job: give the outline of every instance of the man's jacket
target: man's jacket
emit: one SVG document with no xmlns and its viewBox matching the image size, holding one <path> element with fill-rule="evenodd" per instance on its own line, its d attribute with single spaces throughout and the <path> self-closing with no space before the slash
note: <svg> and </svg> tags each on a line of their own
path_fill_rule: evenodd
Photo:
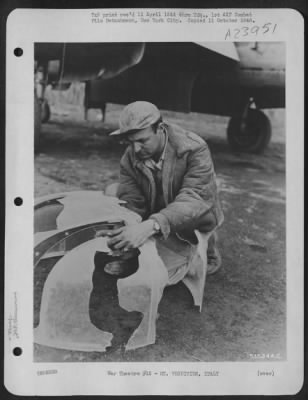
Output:
<svg viewBox="0 0 308 400">
<path fill-rule="evenodd" d="M 158 212 L 154 213 L 156 190 L 154 179 L 150 170 L 135 156 L 132 146 L 128 147 L 120 162 L 120 183 L 118 191 L 118 197 L 127 202 L 127 207 L 140 215 L 144 219 L 153 218 L 159 223 L 163 235 L 166 239 L 171 232 L 176 233 L 182 237 L 189 239 L 193 233 L 194 229 L 204 232 L 209 232 L 223 222 L 223 214 L 218 197 L 215 173 L 209 149 L 204 140 L 194 133 L 186 131 L 175 125 L 167 124 L 168 140 L 162 172 L 162 184 L 165 207 Z"/>
</svg>

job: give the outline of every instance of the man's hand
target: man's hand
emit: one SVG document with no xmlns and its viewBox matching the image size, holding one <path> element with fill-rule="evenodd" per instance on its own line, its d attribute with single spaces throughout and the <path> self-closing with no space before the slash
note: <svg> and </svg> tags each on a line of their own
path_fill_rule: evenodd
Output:
<svg viewBox="0 0 308 400">
<path fill-rule="evenodd" d="M 115 230 L 109 233 L 112 238 L 107 241 L 108 246 L 115 250 L 127 250 L 133 248 L 137 248 L 144 244 L 146 240 L 150 237 L 155 233 L 153 220 L 148 220 L 143 222 L 136 224 L 126 226 Z"/>
</svg>

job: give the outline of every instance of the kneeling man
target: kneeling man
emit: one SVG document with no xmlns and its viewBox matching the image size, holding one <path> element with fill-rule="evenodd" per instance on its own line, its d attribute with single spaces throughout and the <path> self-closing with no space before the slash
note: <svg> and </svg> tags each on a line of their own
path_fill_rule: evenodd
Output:
<svg viewBox="0 0 308 400">
<path fill-rule="evenodd" d="M 216 246 L 217 239 L 215 230 L 223 221 L 223 215 L 218 196 L 216 180 L 211 154 L 205 141 L 194 133 L 186 131 L 180 127 L 163 121 L 160 112 L 155 105 L 148 102 L 138 101 L 126 106 L 121 113 L 119 124 L 120 128 L 110 135 L 120 135 L 121 139 L 127 141 L 128 146 L 121 160 L 120 167 L 120 181 L 117 191 L 117 196 L 126 202 L 126 207 L 142 216 L 142 223 L 126 226 L 115 231 L 108 244 L 116 249 L 123 250 L 140 247 L 149 238 L 155 236 L 158 251 L 168 268 L 170 283 L 175 283 L 184 277 L 188 270 L 189 264 L 193 258 L 198 242 L 196 231 L 203 233 L 212 233 L 208 242 L 207 255 L 207 275 L 216 272 L 221 264 L 221 258 Z"/>
</svg>

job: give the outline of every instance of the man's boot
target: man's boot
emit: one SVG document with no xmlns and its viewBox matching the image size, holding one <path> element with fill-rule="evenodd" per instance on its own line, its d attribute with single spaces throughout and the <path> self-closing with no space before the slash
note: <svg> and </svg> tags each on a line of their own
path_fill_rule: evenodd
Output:
<svg viewBox="0 0 308 400">
<path fill-rule="evenodd" d="M 222 263 L 222 259 L 220 253 L 217 248 L 217 233 L 213 232 L 208 241 L 207 258 L 208 258 L 207 267 L 207 274 L 210 275 L 216 273 L 220 268 Z"/>
</svg>

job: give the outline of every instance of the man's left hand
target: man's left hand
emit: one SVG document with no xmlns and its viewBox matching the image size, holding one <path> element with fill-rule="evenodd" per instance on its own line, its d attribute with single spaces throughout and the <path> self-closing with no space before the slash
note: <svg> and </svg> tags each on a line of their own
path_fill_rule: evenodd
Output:
<svg viewBox="0 0 308 400">
<path fill-rule="evenodd" d="M 118 250 L 127 250 L 133 248 L 137 248 L 144 244 L 148 238 L 152 236 L 155 232 L 153 227 L 155 222 L 152 220 L 148 220 L 138 224 L 130 225 L 120 228 L 109 233 L 112 238 L 107 241 L 107 245 L 113 249 Z"/>
</svg>

